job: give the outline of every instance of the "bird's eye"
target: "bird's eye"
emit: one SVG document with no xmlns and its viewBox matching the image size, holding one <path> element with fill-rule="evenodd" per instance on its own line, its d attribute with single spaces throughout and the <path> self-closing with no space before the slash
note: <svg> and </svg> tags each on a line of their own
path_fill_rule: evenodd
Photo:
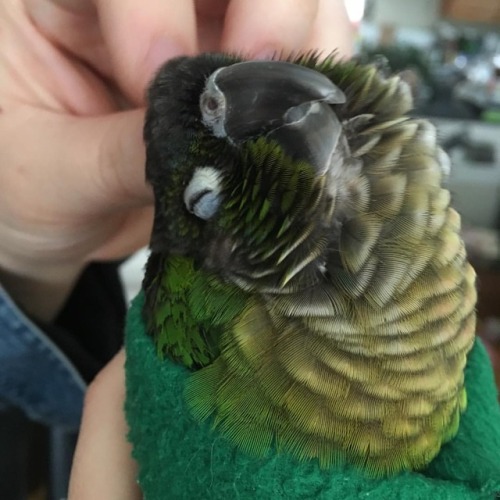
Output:
<svg viewBox="0 0 500 500">
<path fill-rule="evenodd" d="M 210 219 L 214 216 L 218 209 L 220 204 L 219 195 L 211 191 L 207 190 L 199 193 L 195 193 L 195 196 L 189 200 L 190 204 L 189 211 L 201 219 L 206 220 Z"/>
<path fill-rule="evenodd" d="M 203 220 L 207 220 L 211 218 L 215 215 L 219 208 L 221 200 L 220 178 L 220 174 L 218 170 L 212 167 L 198 167 L 195 171 L 189 183 L 184 192 L 184 202 L 187 210 Z"/>
</svg>

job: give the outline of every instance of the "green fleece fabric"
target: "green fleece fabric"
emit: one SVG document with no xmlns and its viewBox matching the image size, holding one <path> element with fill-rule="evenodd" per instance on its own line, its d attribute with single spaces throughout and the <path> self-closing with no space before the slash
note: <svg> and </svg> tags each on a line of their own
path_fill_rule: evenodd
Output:
<svg viewBox="0 0 500 500">
<path fill-rule="evenodd" d="M 146 500 L 271 499 L 303 500 L 350 499 L 403 499 L 428 500 L 491 499 L 500 498 L 500 410 L 490 362 L 482 343 L 478 340 L 470 354 L 466 370 L 466 382 L 468 397 L 468 409 L 462 417 L 458 436 L 443 447 L 436 459 L 424 471 L 404 473 L 388 479 L 367 478 L 360 471 L 348 466 L 322 471 L 315 462 L 299 462 L 287 456 L 273 454 L 264 458 L 255 458 L 237 450 L 206 423 L 200 424 L 191 417 L 183 398 L 184 385 L 189 373 L 185 368 L 158 358 L 150 338 L 146 335 L 141 316 L 143 297 L 140 293 L 129 310 L 126 337 L 126 369 L 127 385 L 126 410 L 134 456 L 139 464 L 139 482 Z"/>
</svg>

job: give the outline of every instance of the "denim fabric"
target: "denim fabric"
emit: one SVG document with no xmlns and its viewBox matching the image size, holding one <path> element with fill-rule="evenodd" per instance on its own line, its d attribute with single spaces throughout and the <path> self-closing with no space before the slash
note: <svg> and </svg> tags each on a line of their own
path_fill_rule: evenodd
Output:
<svg viewBox="0 0 500 500">
<path fill-rule="evenodd" d="M 51 426 L 57 425 L 76 430 L 80 421 L 86 384 L 69 360 L 53 342 L 31 321 L 19 309 L 0 285 L 0 394 L 1 406 L 10 405 L 22 409 L 29 418 Z"/>
</svg>

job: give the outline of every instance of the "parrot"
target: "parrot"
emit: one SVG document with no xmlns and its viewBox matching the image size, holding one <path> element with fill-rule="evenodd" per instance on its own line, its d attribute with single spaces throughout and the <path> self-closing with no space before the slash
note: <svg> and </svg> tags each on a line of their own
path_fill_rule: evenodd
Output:
<svg viewBox="0 0 500 500">
<path fill-rule="evenodd" d="M 424 468 L 458 432 L 460 417 L 467 405 L 464 371 L 475 337 L 476 278 L 460 234 L 460 216 L 451 205 L 450 192 L 445 188 L 451 160 L 439 145 L 437 129 L 427 120 L 412 116 L 412 96 L 408 85 L 397 74 L 388 74 L 375 65 L 312 53 L 257 61 L 231 54 L 205 53 L 171 59 L 160 69 L 148 88 L 144 135 L 146 151 L 146 179 L 154 191 L 155 213 L 142 289 L 144 295 L 143 320 L 158 357 L 182 365 L 188 371 L 183 398 L 195 422 L 207 422 L 241 452 L 262 458 L 272 453 L 286 454 L 299 461 L 315 461 L 322 470 L 349 465 L 370 476 L 384 477 Z"/>
</svg>

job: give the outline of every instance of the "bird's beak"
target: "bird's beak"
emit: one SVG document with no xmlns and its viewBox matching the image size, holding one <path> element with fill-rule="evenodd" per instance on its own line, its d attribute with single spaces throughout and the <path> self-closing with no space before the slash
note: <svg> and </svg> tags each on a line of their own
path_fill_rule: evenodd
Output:
<svg viewBox="0 0 500 500">
<path fill-rule="evenodd" d="M 284 124 L 284 115 L 292 108 L 308 102 L 324 102 L 330 104 L 337 104 L 345 102 L 345 97 L 342 91 L 324 75 L 314 70 L 295 64 L 282 61 L 247 61 L 220 68 L 209 76 L 201 103 L 203 113 L 203 103 L 213 97 L 223 109 L 218 109 L 215 135 L 227 137 L 235 142 L 276 129 Z M 210 126 L 210 119 L 205 120 Z"/>
<path fill-rule="evenodd" d="M 344 93 L 323 74 L 310 68 L 282 61 L 247 61 L 220 68 L 210 75 L 207 80 L 205 89 L 200 99 L 200 107 L 205 125 L 209 128 L 216 137 L 225 138 L 235 144 L 260 136 L 265 136 L 279 143 L 286 154 L 295 159 L 309 162 L 319 176 L 330 168 L 333 153 L 337 145 L 342 128 L 333 110 L 331 105 L 344 103 L 346 99 Z"/>
</svg>

